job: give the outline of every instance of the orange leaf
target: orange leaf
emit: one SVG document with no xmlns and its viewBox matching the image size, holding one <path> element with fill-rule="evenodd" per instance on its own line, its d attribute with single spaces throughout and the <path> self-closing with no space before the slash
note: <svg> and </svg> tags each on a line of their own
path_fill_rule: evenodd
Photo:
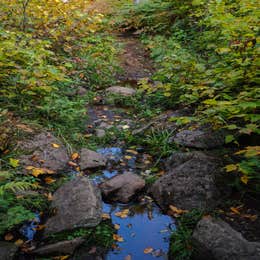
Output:
<svg viewBox="0 0 260 260">
<path fill-rule="evenodd" d="M 147 254 L 149 254 L 153 252 L 153 248 L 152 247 L 148 247 L 144 249 L 144 253 Z"/>
<path fill-rule="evenodd" d="M 50 184 L 55 182 L 56 180 L 50 177 L 47 177 L 43 180 L 45 180 L 45 183 Z"/>
<path fill-rule="evenodd" d="M 74 153 L 71 155 L 71 159 L 74 160 L 78 159 L 80 157 L 78 153 Z"/>
<path fill-rule="evenodd" d="M 172 212 L 177 215 L 180 215 L 188 212 L 188 210 L 185 210 L 179 209 L 176 207 L 172 205 L 169 206 L 169 207 Z"/>
<path fill-rule="evenodd" d="M 117 234 L 113 234 L 113 239 L 118 242 L 123 242 L 124 241 L 123 237 Z"/>
<path fill-rule="evenodd" d="M 12 234 L 13 233 L 7 233 L 4 237 L 5 240 L 8 241 L 12 240 L 14 237 Z"/>
</svg>

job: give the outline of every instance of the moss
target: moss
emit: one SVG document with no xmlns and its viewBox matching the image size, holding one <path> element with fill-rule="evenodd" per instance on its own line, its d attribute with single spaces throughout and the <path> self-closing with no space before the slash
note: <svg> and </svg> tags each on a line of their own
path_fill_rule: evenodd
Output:
<svg viewBox="0 0 260 260">
<path fill-rule="evenodd" d="M 47 242 L 56 242 L 64 240 L 72 240 L 78 237 L 81 237 L 85 239 L 84 246 L 91 248 L 93 246 L 99 246 L 103 248 L 110 248 L 113 242 L 113 236 L 114 230 L 112 226 L 110 221 L 102 221 L 98 226 L 91 228 L 79 228 L 72 231 L 67 231 L 55 234 L 50 236 L 48 240 L 50 240 Z"/>
</svg>

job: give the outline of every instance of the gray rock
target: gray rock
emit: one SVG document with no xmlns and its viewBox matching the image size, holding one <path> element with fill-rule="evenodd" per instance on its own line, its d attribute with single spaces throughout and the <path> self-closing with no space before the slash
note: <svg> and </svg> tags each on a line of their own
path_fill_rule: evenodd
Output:
<svg viewBox="0 0 260 260">
<path fill-rule="evenodd" d="M 56 208 L 56 215 L 47 220 L 45 231 L 45 235 L 56 233 L 66 230 L 71 230 L 75 228 L 82 227 L 91 227 L 95 226 L 99 224 L 101 220 L 102 206 L 101 195 L 99 189 L 93 185 L 91 181 L 88 178 L 79 176 L 74 179 L 63 185 L 55 192 L 53 196 L 53 200 L 51 204 L 51 208 Z"/>
<path fill-rule="evenodd" d="M 81 245 L 84 241 L 84 239 L 82 238 L 74 238 L 76 239 L 65 241 L 61 241 L 54 244 L 51 244 L 43 246 L 33 251 L 34 254 L 39 255 L 44 255 L 63 254 L 73 254 L 73 253 L 77 247 Z"/>
<path fill-rule="evenodd" d="M 206 260 L 210 259 L 215 260 L 260 260 L 260 243 L 252 242 L 247 241 L 241 234 L 233 229 L 230 225 L 223 221 L 219 219 L 215 219 L 211 217 L 205 217 L 199 221 L 196 227 L 192 237 L 196 248 L 196 253 L 195 258 L 201 260 Z"/>
<path fill-rule="evenodd" d="M 156 201 L 163 209 L 167 210 L 170 204 L 179 208 L 189 210 L 196 208 L 202 209 L 211 208 L 215 206 L 220 195 L 220 192 L 217 186 L 216 177 L 219 173 L 219 167 L 216 159 L 202 154 L 200 157 L 193 158 L 179 165 L 175 168 L 173 168 L 154 183 L 150 189 L 151 194 Z"/>
<path fill-rule="evenodd" d="M 167 169 L 169 171 L 188 161 L 192 159 L 207 158 L 207 156 L 205 153 L 198 151 L 194 151 L 196 152 L 189 152 L 185 153 L 181 152 L 175 152 L 167 159 L 165 164 Z"/>
<path fill-rule="evenodd" d="M 127 87 L 115 86 L 113 86 L 108 88 L 107 87 L 106 92 L 113 94 L 116 94 L 124 96 L 131 96 L 135 95 L 136 91 L 135 89 Z"/>
<path fill-rule="evenodd" d="M 144 188 L 145 184 L 145 182 L 142 178 L 137 175 L 130 172 L 126 172 L 126 173 L 118 175 L 106 181 L 100 185 L 101 190 L 104 197 L 113 201 L 118 201 L 124 203 L 125 203 L 129 202 L 132 197 L 139 191 Z"/>
<path fill-rule="evenodd" d="M 106 134 L 105 130 L 101 129 L 96 129 L 96 136 L 99 138 L 103 138 Z"/>
<path fill-rule="evenodd" d="M 86 95 L 87 91 L 84 87 L 80 86 L 80 88 L 79 86 L 76 92 L 77 95 L 82 96 Z"/>
<path fill-rule="evenodd" d="M 56 137 L 51 134 L 46 132 L 42 132 L 34 136 L 30 140 L 26 140 L 19 144 L 18 147 L 19 149 L 23 150 L 24 155 L 20 157 L 20 163 L 24 166 L 32 166 L 36 167 L 47 168 L 56 171 L 60 171 L 65 168 L 69 158 L 67 151 L 64 145 Z M 56 143 L 59 147 L 55 148 Z"/>
<path fill-rule="evenodd" d="M 174 142 L 182 146 L 203 149 L 210 149 L 218 147 L 224 145 L 225 141 L 225 137 L 224 134 L 218 131 L 214 131 L 209 129 L 207 130 L 203 130 L 197 129 L 195 130 L 183 130 L 176 134 L 174 138 L 173 139 Z"/>
<path fill-rule="evenodd" d="M 0 241 L 0 259 L 3 260 L 10 260 L 14 259 L 14 257 L 18 249 L 18 248 L 15 244 L 8 242 Z"/>
<path fill-rule="evenodd" d="M 83 170 L 87 169 L 92 168 L 102 167 L 106 165 L 107 161 L 107 159 L 102 155 L 91 150 L 83 148 L 80 153 L 80 160 L 79 164 L 81 169 Z"/>
</svg>

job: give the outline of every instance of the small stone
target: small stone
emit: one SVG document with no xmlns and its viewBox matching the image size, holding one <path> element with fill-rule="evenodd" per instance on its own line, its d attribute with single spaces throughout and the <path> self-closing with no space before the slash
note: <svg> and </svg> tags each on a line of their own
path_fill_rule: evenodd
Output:
<svg viewBox="0 0 260 260">
<path fill-rule="evenodd" d="M 46 235 L 56 233 L 67 230 L 72 230 L 76 228 L 83 227 L 93 227 L 99 224 L 101 220 L 102 216 L 102 206 L 101 195 L 99 189 L 95 186 L 92 183 L 87 177 L 79 176 L 61 186 L 53 195 L 51 206 L 51 208 L 55 209 L 56 215 L 48 219 L 45 225 L 46 227 L 44 233 Z"/>
<path fill-rule="evenodd" d="M 132 197 L 139 191 L 144 188 L 145 184 L 145 182 L 142 178 L 137 175 L 130 172 L 126 172 L 126 173 L 121 174 L 114 177 L 106 181 L 100 185 L 101 190 L 104 197 L 109 200 L 125 203 L 129 202 Z"/>
<path fill-rule="evenodd" d="M 83 148 L 80 153 L 80 160 L 79 164 L 81 169 L 83 170 L 92 168 L 103 167 L 106 165 L 107 161 L 107 159 L 102 155 L 91 150 L 84 148 Z"/>
<path fill-rule="evenodd" d="M 108 93 L 121 95 L 124 96 L 132 96 L 136 94 L 136 90 L 132 88 L 126 87 L 117 86 L 113 86 L 106 89 L 106 90 Z"/>
<path fill-rule="evenodd" d="M 81 245 L 84 241 L 84 239 L 79 237 L 72 240 L 64 241 L 56 242 L 58 243 L 43 246 L 33 251 L 34 254 L 39 255 L 44 255 L 63 254 L 73 254 L 73 253 L 77 247 Z"/>
<path fill-rule="evenodd" d="M 250 242 L 245 239 L 241 234 L 235 230 L 227 223 L 220 219 L 215 219 L 209 216 L 208 216 L 201 219 L 198 223 L 196 227 L 192 237 L 196 250 L 195 259 L 202 260 L 209 260 L 207 259 L 217 260 L 221 259 L 226 260 L 256 260 L 260 259 L 260 242 Z"/>
<path fill-rule="evenodd" d="M 96 129 L 96 136 L 99 138 L 103 138 L 106 134 L 105 130 L 101 129 Z"/>
<path fill-rule="evenodd" d="M 0 259 L 3 260 L 10 260 L 14 259 L 14 257 L 18 249 L 18 248 L 15 244 L 8 242 L 0 241 Z"/>
<path fill-rule="evenodd" d="M 77 95 L 82 96 L 86 95 L 87 91 L 84 87 L 80 86 L 80 88 L 79 86 L 76 92 Z"/>
</svg>

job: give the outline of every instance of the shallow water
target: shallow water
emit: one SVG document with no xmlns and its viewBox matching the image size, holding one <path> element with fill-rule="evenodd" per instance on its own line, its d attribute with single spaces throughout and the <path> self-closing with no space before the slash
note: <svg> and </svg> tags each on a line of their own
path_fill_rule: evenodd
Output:
<svg viewBox="0 0 260 260">
<path fill-rule="evenodd" d="M 127 204 L 118 204 L 120 203 L 111 204 L 103 203 L 103 212 L 108 213 L 111 217 L 112 223 L 120 226 L 120 227 L 116 234 L 123 238 L 123 242 L 115 242 L 115 247 L 108 252 L 106 256 L 106 260 L 122 260 L 127 259 L 136 260 L 163 259 L 167 259 L 167 255 L 171 231 L 176 229 L 174 221 L 170 216 L 164 215 L 156 204 L 152 202 L 152 199 L 144 195 L 143 198 L 138 202 Z M 125 155 L 123 149 L 116 147 L 98 149 L 97 152 L 107 157 L 110 162 L 110 166 L 93 177 L 94 182 L 98 184 L 104 180 L 112 178 L 120 172 L 129 171 L 135 171 L 137 157 L 133 154 L 126 164 L 121 170 L 122 167 L 118 168 L 118 162 L 122 161 Z M 128 215 L 125 219 L 115 215 L 115 213 L 128 209 L 129 211 Z M 148 248 L 150 248 L 151 253 L 145 254 L 143 251 Z"/>
<path fill-rule="evenodd" d="M 160 209 L 155 204 L 151 203 L 142 205 L 138 204 L 126 205 L 120 205 L 118 204 L 112 205 L 104 203 L 103 211 L 110 214 L 113 224 L 121 225 L 118 231 L 118 235 L 122 236 L 124 240 L 123 242 L 117 242 L 118 248 L 109 250 L 105 260 L 122 260 L 130 254 L 132 260 L 136 260 L 163 259 L 167 259 L 167 255 L 171 230 L 176 230 L 174 220 L 170 217 L 161 213 Z M 130 211 L 128 218 L 120 218 L 114 214 L 125 209 L 129 209 Z M 153 248 L 152 252 L 145 255 L 144 250 L 148 248 Z"/>
</svg>

